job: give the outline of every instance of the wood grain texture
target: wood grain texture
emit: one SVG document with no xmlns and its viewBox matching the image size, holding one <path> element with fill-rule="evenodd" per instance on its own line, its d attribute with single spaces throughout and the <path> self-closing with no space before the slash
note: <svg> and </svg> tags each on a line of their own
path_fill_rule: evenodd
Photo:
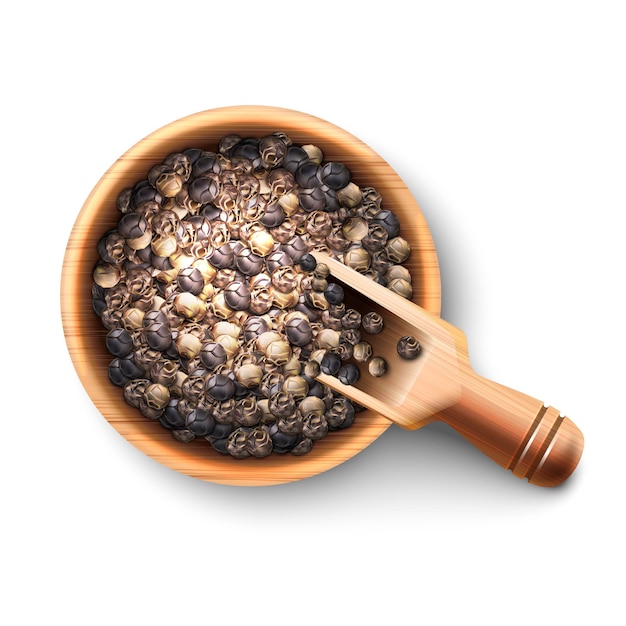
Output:
<svg viewBox="0 0 626 626">
<path fill-rule="evenodd" d="M 332 376 L 320 374 L 321 381 L 356 402 L 386 416 L 404 428 L 416 429 L 434 420 L 443 421 L 454 428 L 498 464 L 534 484 L 542 486 L 555 486 L 565 481 L 576 468 L 583 450 L 583 435 L 571 420 L 561 416 L 557 410 L 532 397 L 483 378 L 474 372 L 470 364 L 466 338 L 461 330 L 340 263 L 323 253 L 314 252 L 318 262 L 327 264 L 334 279 L 342 282 L 345 287 L 347 306 L 377 310 L 386 322 L 381 333 L 370 338 L 375 356 L 383 357 L 388 363 L 387 374 L 378 378 L 368 374 L 366 365 L 360 365 L 360 379 L 348 387 Z M 421 354 L 414 360 L 401 359 L 397 351 L 398 340 L 406 335 L 415 337 L 421 344 Z"/>
<path fill-rule="evenodd" d="M 171 153 L 193 147 L 216 150 L 219 139 L 229 133 L 257 137 L 283 130 L 298 144 L 315 144 L 323 150 L 325 161 L 340 161 L 349 168 L 357 185 L 375 187 L 383 196 L 383 206 L 397 214 L 401 223 L 401 235 L 411 243 L 412 253 L 406 265 L 411 271 L 414 287 L 413 301 L 435 315 L 439 315 L 441 298 L 439 267 L 431 234 L 418 204 L 396 172 L 376 153 L 351 134 L 321 119 L 300 112 L 271 107 L 241 106 L 209 110 L 181 119 L 158 130 L 131 148 L 113 164 L 96 185 L 81 209 L 68 242 L 63 267 L 61 289 L 62 320 L 68 349 L 78 376 L 97 409 L 121 435 L 143 452 L 168 467 L 193 477 L 213 482 L 236 485 L 269 485 L 289 482 L 309 477 L 330 469 L 351 458 L 370 444 L 388 428 L 390 421 L 372 410 L 361 413 L 350 428 L 332 433 L 316 443 L 310 454 L 300 457 L 289 455 L 272 455 L 267 458 L 238 460 L 216 453 L 205 441 L 195 441 L 189 444 L 178 443 L 159 423 L 147 419 L 123 400 L 121 389 L 112 385 L 108 379 L 107 368 L 111 358 L 105 347 L 106 331 L 92 310 L 91 299 L 92 270 L 97 260 L 96 245 L 101 236 L 116 225 L 120 216 L 114 201 L 121 191 L 147 176 L 148 170 Z"/>
</svg>

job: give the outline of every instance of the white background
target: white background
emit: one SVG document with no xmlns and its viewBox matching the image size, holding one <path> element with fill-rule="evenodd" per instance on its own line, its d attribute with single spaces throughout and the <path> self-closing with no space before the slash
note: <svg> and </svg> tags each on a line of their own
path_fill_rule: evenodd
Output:
<svg viewBox="0 0 626 626">
<path fill-rule="evenodd" d="M 361 2 L 317 2 L 109 2 L 96 9 L 92 3 L 15 3 L 2 10 L 2 259 L 3 432 L 0 439 L 2 474 L 0 621 L 5 624 L 210 624 L 337 624 L 341 623 L 624 624 L 624 618 L 624 381 L 624 229 L 626 153 L 625 24 L 621 2 Z M 533 487 L 502 470 L 447 428 L 436 424 L 411 434 L 393 426 L 366 451 L 334 470 L 302 482 L 268 488 L 238 488 L 200 482 L 166 469 L 133 448 L 108 425 L 85 394 L 67 352 L 60 320 L 59 289 L 64 249 L 74 221 L 90 190 L 118 156 L 155 129 L 197 111 L 236 104 L 266 104 L 304 111 L 339 125 L 369 144 L 397 170 L 422 206 L 437 246 L 442 275 L 443 316 L 467 332 L 473 365 L 479 373 L 549 402 L 574 419 L 586 436 L 585 454 L 574 476 L 557 490 Z"/>
</svg>

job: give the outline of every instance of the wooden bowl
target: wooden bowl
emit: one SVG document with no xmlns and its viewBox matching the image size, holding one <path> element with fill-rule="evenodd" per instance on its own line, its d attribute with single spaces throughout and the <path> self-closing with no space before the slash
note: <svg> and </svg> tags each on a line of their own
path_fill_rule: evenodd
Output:
<svg viewBox="0 0 626 626">
<path fill-rule="evenodd" d="M 439 268 L 431 235 L 421 210 L 401 179 L 380 156 L 351 134 L 319 118 L 287 109 L 257 106 L 235 106 L 205 111 L 178 120 L 156 131 L 131 148 L 113 164 L 96 185 L 81 209 L 70 236 L 64 260 L 61 289 L 62 320 L 67 344 L 74 366 L 85 389 L 100 412 L 119 433 L 144 453 L 170 468 L 199 479 L 231 485 L 266 485 L 284 483 L 312 476 L 332 468 L 356 455 L 386 430 L 390 424 L 388 420 L 370 411 L 359 413 L 353 425 L 345 430 L 332 431 L 323 439 L 316 442 L 311 452 L 303 456 L 274 454 L 262 459 L 250 458 L 239 460 L 217 452 L 202 438 L 186 445 L 177 441 L 159 423 L 146 418 L 124 401 L 121 389 L 109 382 L 107 369 L 112 357 L 105 348 L 106 331 L 93 311 L 91 298 L 92 270 L 98 258 L 96 246 L 102 235 L 117 224 L 120 214 L 116 207 L 116 197 L 124 189 L 145 178 L 150 168 L 171 153 L 193 147 L 216 151 L 219 139 L 230 132 L 245 137 L 260 137 L 278 131 L 285 131 L 296 144 L 314 144 L 322 149 L 325 161 L 338 161 L 349 167 L 355 184 L 374 187 L 383 197 L 383 207 L 392 210 L 400 219 L 402 236 L 411 243 L 412 253 L 406 265 L 412 273 L 414 289 L 413 300 L 432 313 L 439 315 L 441 298 Z"/>
</svg>

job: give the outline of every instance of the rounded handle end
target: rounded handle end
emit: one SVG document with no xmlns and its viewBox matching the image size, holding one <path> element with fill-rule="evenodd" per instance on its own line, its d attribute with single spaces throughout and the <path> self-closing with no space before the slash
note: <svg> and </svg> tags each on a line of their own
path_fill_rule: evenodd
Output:
<svg viewBox="0 0 626 626">
<path fill-rule="evenodd" d="M 569 418 L 557 416 L 550 430 L 549 434 L 535 458 L 533 463 L 527 469 L 524 474 L 531 484 L 548 487 L 556 486 L 564 482 L 574 471 L 580 460 L 584 445 L 584 438 L 582 432 Z"/>
</svg>

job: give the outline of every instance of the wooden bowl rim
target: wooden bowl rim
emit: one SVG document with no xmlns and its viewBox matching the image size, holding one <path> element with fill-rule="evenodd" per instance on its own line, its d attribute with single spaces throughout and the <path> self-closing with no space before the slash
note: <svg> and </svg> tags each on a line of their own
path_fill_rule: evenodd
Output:
<svg viewBox="0 0 626 626">
<path fill-rule="evenodd" d="M 187 444 L 178 443 L 159 423 L 147 419 L 123 400 L 121 389 L 112 385 L 108 379 L 106 365 L 111 359 L 104 346 L 105 332 L 91 306 L 91 275 L 96 258 L 95 243 L 106 231 L 114 226 L 120 214 L 115 207 L 115 199 L 120 191 L 145 177 L 149 169 L 170 153 L 190 147 L 216 148 L 208 145 L 227 133 L 259 137 L 270 132 L 285 131 L 296 144 L 316 144 L 324 151 L 324 161 L 336 160 L 347 164 L 359 185 L 375 187 L 383 196 L 383 206 L 395 211 L 408 204 L 411 208 L 411 223 L 401 217 L 401 228 L 410 234 L 414 282 L 419 281 L 412 300 L 434 314 L 440 315 L 441 296 L 439 266 L 432 237 L 420 208 L 399 176 L 380 156 L 355 136 L 329 122 L 309 114 L 280 107 L 242 105 L 211 109 L 187 116 L 158 129 L 126 151 L 103 175 L 86 200 L 76 220 L 69 238 L 63 264 L 61 286 L 61 309 L 64 334 L 73 365 L 87 393 L 100 412 L 119 433 L 145 454 L 172 469 L 202 480 L 231 485 L 267 485 L 285 483 L 312 476 L 328 470 L 353 457 L 380 436 L 390 425 L 389 421 L 368 411 L 361 413 L 350 428 L 332 432 L 324 439 L 316 442 L 310 454 L 299 457 L 289 454 L 274 454 L 267 458 L 237 460 L 214 451 L 207 442 L 197 441 Z"/>
</svg>

